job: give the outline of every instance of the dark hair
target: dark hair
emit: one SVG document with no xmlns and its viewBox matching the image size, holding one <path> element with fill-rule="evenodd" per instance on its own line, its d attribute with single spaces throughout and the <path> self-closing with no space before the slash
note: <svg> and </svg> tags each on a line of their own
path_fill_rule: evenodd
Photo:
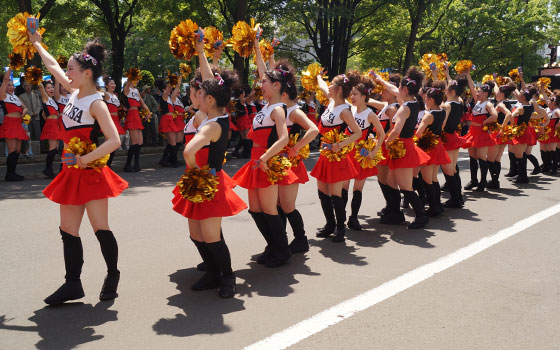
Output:
<svg viewBox="0 0 560 350">
<path fill-rule="evenodd" d="M 273 82 L 280 82 L 281 86 L 280 90 L 280 94 L 286 92 L 290 97 L 293 89 L 295 89 L 297 97 L 296 79 L 295 76 L 295 71 L 292 65 L 286 60 L 279 60 L 273 69 L 270 69 L 265 72 L 266 76 Z"/>
<path fill-rule="evenodd" d="M 556 90 L 553 93 L 553 94 L 550 99 L 550 101 L 554 103 L 558 106 L 560 106 L 560 91 Z"/>
<path fill-rule="evenodd" d="M 530 84 L 526 86 L 526 89 L 521 91 L 520 95 L 523 95 L 528 102 L 533 96 L 539 95 L 537 94 L 539 93 L 537 88 L 534 84 Z"/>
<path fill-rule="evenodd" d="M 353 87 L 360 83 L 361 75 L 359 72 L 354 70 L 355 71 L 349 71 L 348 73 L 339 75 L 332 80 L 332 84 L 342 87 L 342 94 L 344 99 L 348 98 Z"/>
<path fill-rule="evenodd" d="M 368 77 L 361 75 L 358 84 L 355 85 L 354 88 L 359 91 L 361 95 L 366 96 L 366 103 L 368 99 L 372 97 L 374 88 L 375 88 L 375 83 Z"/>
<path fill-rule="evenodd" d="M 244 91 L 244 90 L 240 88 L 238 88 L 232 91 L 234 92 L 232 94 L 234 99 L 239 99 L 240 95 L 245 92 Z"/>
<path fill-rule="evenodd" d="M 92 77 L 93 81 L 97 81 L 97 79 L 101 76 L 103 71 L 102 66 L 102 62 L 106 59 L 107 53 L 104 47 L 99 40 L 96 39 L 87 43 L 86 44 L 83 51 L 74 54 L 73 57 L 78 63 L 82 69 L 91 69 L 92 73 Z"/>
<path fill-rule="evenodd" d="M 241 87 L 245 93 L 246 96 L 250 95 L 252 91 L 252 89 L 249 85 L 245 85 Z"/>
<path fill-rule="evenodd" d="M 202 74 L 200 70 L 200 68 L 197 68 L 195 72 L 194 76 L 191 80 L 190 79 L 189 86 L 194 88 L 196 92 L 197 91 L 201 89 L 201 86 L 203 82 Z M 211 66 L 211 70 L 213 75 L 214 75 L 218 72 L 218 68 L 214 66 Z"/>
<path fill-rule="evenodd" d="M 424 73 L 416 67 L 412 67 L 408 69 L 406 76 L 402 79 L 400 83 L 400 87 L 406 87 L 410 95 L 416 96 L 421 88 L 424 77 Z"/>
<path fill-rule="evenodd" d="M 114 81 L 114 80 L 111 76 L 107 75 L 104 75 L 103 78 L 103 80 L 106 87 L 108 85 L 110 81 Z"/>
<path fill-rule="evenodd" d="M 236 72 L 232 70 L 218 70 L 214 75 L 214 79 L 211 79 L 203 81 L 200 88 L 204 90 L 206 94 L 215 97 L 217 107 L 226 107 L 229 103 L 231 99 L 233 90 L 237 88 L 239 81 L 238 76 Z"/>
<path fill-rule="evenodd" d="M 53 85 L 54 88 L 54 83 L 52 80 L 49 79 L 42 82 L 42 83 L 45 88 L 48 84 L 49 84 Z"/>
<path fill-rule="evenodd" d="M 426 96 L 428 98 L 432 98 L 437 105 L 439 105 L 443 102 L 445 86 L 445 82 L 441 80 L 437 80 L 432 82 L 431 87 L 427 89 Z"/>
<path fill-rule="evenodd" d="M 447 89 L 450 91 L 455 91 L 456 96 L 460 96 L 464 93 L 465 88 L 468 84 L 468 80 L 467 79 L 466 74 L 460 74 L 456 76 L 455 80 L 452 80 L 449 84 Z"/>
<path fill-rule="evenodd" d="M 480 86 L 481 91 L 486 92 L 490 97 L 493 93 L 493 92 L 495 84 L 493 81 L 488 81 Z"/>
<path fill-rule="evenodd" d="M 516 88 L 515 84 L 513 82 L 509 82 L 509 83 L 503 85 L 499 87 L 499 91 L 504 94 L 504 95 L 506 98 L 510 96 Z"/>
<path fill-rule="evenodd" d="M 396 73 L 393 73 L 389 75 L 389 80 L 388 78 L 389 83 L 391 83 L 396 86 L 400 86 L 400 83 L 402 79 L 402 77 L 400 74 Z"/>
</svg>

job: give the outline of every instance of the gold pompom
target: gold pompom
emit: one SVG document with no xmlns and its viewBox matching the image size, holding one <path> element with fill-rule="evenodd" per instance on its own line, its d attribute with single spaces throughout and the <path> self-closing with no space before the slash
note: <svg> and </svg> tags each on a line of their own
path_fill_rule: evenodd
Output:
<svg viewBox="0 0 560 350">
<path fill-rule="evenodd" d="M 287 157 L 291 163 L 292 168 L 293 167 L 297 166 L 300 160 L 308 159 L 310 154 L 309 144 L 301 148 L 297 155 L 294 157 Z M 289 135 L 289 142 L 279 154 L 283 154 L 288 155 L 289 153 L 289 149 L 294 147 L 299 140 L 300 133 Z"/>
<path fill-rule="evenodd" d="M 178 75 L 175 74 L 168 71 L 168 81 L 170 85 L 174 88 L 177 86 L 179 79 Z"/>
<path fill-rule="evenodd" d="M 139 112 L 141 118 L 143 122 L 145 122 L 149 123 L 151 121 L 151 117 L 152 117 L 149 111 L 145 109 L 141 109 Z"/>
<path fill-rule="evenodd" d="M 499 123 L 495 122 L 491 122 L 483 126 L 483 131 L 485 131 L 489 133 L 493 133 L 497 132 L 501 129 L 501 125 Z"/>
<path fill-rule="evenodd" d="M 377 145 L 376 141 L 373 137 L 369 137 L 367 140 L 363 140 L 359 141 L 355 147 L 356 151 L 354 156 L 356 160 L 362 168 L 372 168 L 376 166 L 380 162 L 385 159 L 381 147 L 379 148 L 377 152 L 373 158 L 371 158 L 367 155 L 361 155 L 360 150 L 364 149 L 368 151 L 368 153 L 373 151 Z"/>
<path fill-rule="evenodd" d="M 139 68 L 137 67 L 132 67 L 128 69 L 128 70 L 125 74 L 128 80 L 131 81 L 138 81 L 142 79 L 142 76 Z"/>
<path fill-rule="evenodd" d="M 328 96 L 325 95 L 322 90 L 318 90 L 316 93 L 316 97 L 319 103 L 324 106 L 328 106 L 328 105 L 330 101 L 328 97 Z"/>
<path fill-rule="evenodd" d="M 388 149 L 390 159 L 399 159 L 405 156 L 406 154 L 406 149 L 404 146 L 404 142 L 398 138 L 396 138 L 396 139 L 387 144 L 387 151 Z"/>
<path fill-rule="evenodd" d="M 501 135 L 501 141 L 504 143 L 506 143 L 514 138 L 515 136 L 513 132 L 513 125 L 509 124 L 502 128 Z"/>
<path fill-rule="evenodd" d="M 266 172 L 267 178 L 271 184 L 275 184 L 277 182 L 281 180 L 286 176 L 287 176 L 289 171 L 292 166 L 292 164 L 288 158 L 284 156 L 280 155 L 276 155 L 268 160 L 267 164 L 268 168 Z"/>
<path fill-rule="evenodd" d="M 304 89 L 311 92 L 316 92 L 320 91 L 318 86 L 317 75 L 319 75 L 323 69 L 319 63 L 313 63 L 307 66 L 306 70 L 301 73 L 301 84 Z M 327 79 L 327 76 L 323 75 L 323 79 Z"/>
<path fill-rule="evenodd" d="M 304 101 L 308 99 L 310 96 L 310 95 L 309 91 L 305 90 L 303 90 L 298 96 L 298 100 Z"/>
<path fill-rule="evenodd" d="M 31 120 L 31 116 L 28 114 L 26 114 L 22 119 L 25 124 L 28 125 L 29 125 L 29 124 Z"/>
<path fill-rule="evenodd" d="M 179 187 L 179 191 L 182 197 L 193 203 L 201 203 L 205 201 L 209 201 L 213 199 L 218 191 L 219 178 L 211 173 L 211 172 L 207 164 L 203 168 L 191 168 L 187 169 L 180 179 L 177 185 Z"/>
<path fill-rule="evenodd" d="M 555 134 L 553 135 L 557 138 L 560 138 L 560 127 L 555 129 Z"/>
<path fill-rule="evenodd" d="M 258 86 L 255 86 L 253 90 L 254 90 L 254 97 L 256 101 L 259 101 L 263 99 L 263 95 L 262 86 L 260 85 L 256 85 Z"/>
<path fill-rule="evenodd" d="M 548 77 L 542 77 L 538 79 L 537 84 L 541 87 L 545 89 L 549 88 L 549 87 L 551 83 L 551 79 Z"/>
<path fill-rule="evenodd" d="M 521 81 L 518 69 L 516 68 L 511 70 L 508 73 L 509 77 L 517 83 L 519 83 Z"/>
<path fill-rule="evenodd" d="M 271 43 L 271 42 L 264 39 L 261 39 L 259 43 L 259 47 L 264 61 L 267 62 L 269 59 L 274 53 L 274 48 Z M 256 63 L 256 55 L 254 59 L 255 65 Z"/>
<path fill-rule="evenodd" d="M 24 76 L 24 80 L 30 84 L 36 86 L 40 84 L 43 80 L 43 74 L 42 69 L 38 67 L 31 66 L 27 68 Z"/>
<path fill-rule="evenodd" d="M 195 35 L 195 31 L 199 28 L 197 24 L 188 18 L 187 20 L 181 22 L 171 31 L 169 43 L 170 51 L 176 58 L 181 59 L 190 60 L 196 51 L 195 46 L 195 41 L 197 40 Z"/>
<path fill-rule="evenodd" d="M 470 72 L 473 66 L 473 62 L 470 60 L 461 60 L 457 62 L 455 66 L 455 70 L 457 73 L 458 74 Z"/>
<path fill-rule="evenodd" d="M 9 54 L 8 59 L 9 57 L 9 66 L 13 71 L 17 71 L 23 68 L 24 67 L 26 63 L 26 59 L 21 55 L 17 53 L 14 52 Z"/>
<path fill-rule="evenodd" d="M 513 137 L 519 138 L 523 136 L 527 128 L 527 124 L 525 123 L 521 123 L 523 124 L 513 126 L 512 129 L 512 134 L 515 136 Z"/>
<path fill-rule="evenodd" d="M 427 79 L 435 80 L 437 79 L 441 80 L 445 80 L 446 78 L 444 66 L 447 62 L 447 56 L 445 53 L 435 54 L 433 53 L 423 54 L 422 59 L 419 60 L 419 64 L 424 71 Z M 435 64 L 438 70 L 438 77 L 433 77 L 432 73 L 432 69 L 430 67 L 431 62 Z"/>
<path fill-rule="evenodd" d="M 208 57 L 212 56 L 216 49 L 215 44 L 219 41 L 223 41 L 223 33 L 213 26 L 209 26 L 204 28 L 204 47 L 205 53 Z"/>
<path fill-rule="evenodd" d="M 27 32 L 27 17 L 39 18 L 40 14 L 33 16 L 26 12 L 23 13 L 19 13 L 8 21 L 7 25 L 8 29 L 7 34 L 9 41 L 13 48 L 13 52 L 19 54 L 23 57 L 31 60 L 37 51 L 29 40 Z M 37 32 L 42 36 L 45 32 L 45 28 L 37 28 Z M 47 50 L 47 46 L 41 41 L 41 45 Z"/>
<path fill-rule="evenodd" d="M 123 106 L 119 106 L 118 109 L 118 115 L 121 122 L 124 122 L 126 118 L 127 114 L 127 112 L 124 108 Z"/>
<path fill-rule="evenodd" d="M 189 75 L 192 73 L 192 69 L 190 65 L 185 63 L 181 63 L 180 66 L 180 73 L 183 79 L 188 79 Z"/>
<path fill-rule="evenodd" d="M 59 65 L 62 69 L 66 69 L 68 64 L 68 58 L 65 56 L 60 55 L 58 56 L 57 56 L 56 60 Z"/>
<path fill-rule="evenodd" d="M 68 153 L 72 153 L 76 155 L 82 156 L 88 154 L 96 149 L 96 145 L 89 140 L 83 141 L 77 137 L 72 137 L 69 142 L 67 147 L 64 151 Z M 95 160 L 87 164 L 87 168 L 92 168 L 100 172 L 103 167 L 106 166 L 107 162 L 110 158 L 110 154 L 107 154 L 103 157 Z M 69 169 L 70 167 L 79 168 L 79 166 L 77 163 L 72 165 L 68 165 Z"/>
<path fill-rule="evenodd" d="M 486 75 L 484 75 L 482 79 L 482 84 L 484 84 L 488 82 L 488 81 L 492 81 L 493 80 L 493 76 L 488 74 Z"/>
<path fill-rule="evenodd" d="M 336 128 L 327 132 L 322 136 L 321 141 L 322 142 L 320 154 L 325 157 L 329 160 L 329 162 L 339 161 L 345 157 L 353 148 L 355 144 L 351 144 L 344 147 L 339 151 L 335 152 L 329 149 L 324 148 L 323 146 L 330 145 L 344 141 L 349 136 L 342 133 L 340 133 Z"/>
<path fill-rule="evenodd" d="M 374 71 L 376 75 L 381 77 L 384 81 L 388 81 L 389 79 L 389 73 L 386 71 L 381 72 L 379 69 L 373 68 L 368 71 L 370 72 L 373 71 Z M 375 86 L 372 92 L 374 94 L 378 94 L 382 93 L 384 89 L 384 85 L 377 83 L 375 83 Z M 369 76 L 369 73 L 368 72 L 368 76 Z"/>
<path fill-rule="evenodd" d="M 416 140 L 416 145 L 421 149 L 426 152 L 428 152 L 434 149 L 439 143 L 439 139 L 438 135 L 433 134 L 433 132 L 429 130 L 426 130 L 422 136 Z"/>
<path fill-rule="evenodd" d="M 552 129 L 546 124 L 544 124 L 544 119 L 543 122 L 536 126 L 535 130 L 537 134 L 537 137 L 538 141 L 542 142 L 546 142 L 550 137 L 549 133 L 550 133 Z"/>
<path fill-rule="evenodd" d="M 254 42 L 256 38 L 258 24 L 255 23 L 255 19 L 251 18 L 250 25 L 244 21 L 240 21 L 236 23 L 232 29 L 232 37 L 228 40 L 232 45 L 234 50 L 242 57 L 246 58 L 250 56 L 254 53 Z"/>
<path fill-rule="evenodd" d="M 504 77 L 502 76 L 497 76 L 495 80 L 497 84 L 499 87 L 505 85 L 506 83 L 506 81 Z"/>
</svg>

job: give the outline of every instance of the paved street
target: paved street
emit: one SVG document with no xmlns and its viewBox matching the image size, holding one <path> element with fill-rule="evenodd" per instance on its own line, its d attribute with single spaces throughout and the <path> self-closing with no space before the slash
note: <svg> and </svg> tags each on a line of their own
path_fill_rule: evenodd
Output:
<svg viewBox="0 0 560 350">
<path fill-rule="evenodd" d="M 98 243 L 85 217 L 81 233 L 84 246 L 83 286 L 87 296 L 78 302 L 58 307 L 46 307 L 42 300 L 63 282 L 64 272 L 61 241 L 58 231 L 58 206 L 43 197 L 41 191 L 49 182 L 40 174 L 43 164 L 25 164 L 17 168 L 28 180 L 18 183 L 0 182 L 0 258 L 2 262 L 0 297 L 0 349 L 7 349 L 214 349 L 243 349 L 341 303 L 452 253 L 559 203 L 560 178 L 544 175 L 531 177 L 532 183 L 522 188 L 513 185 L 502 176 L 503 189 L 483 194 L 465 191 L 467 201 L 464 209 L 448 210 L 421 230 L 407 230 L 406 226 L 382 226 L 375 213 L 385 205 L 375 178 L 367 181 L 360 218 L 364 231 L 348 231 L 347 240 L 342 245 L 315 238 L 315 230 L 324 224 L 314 179 L 299 189 L 298 208 L 303 216 L 312 247 L 306 255 L 295 255 L 289 265 L 269 270 L 251 260 L 263 250 L 264 242 L 247 212 L 224 220 L 223 228 L 238 279 L 238 294 L 235 299 L 221 300 L 216 291 L 192 292 L 189 286 L 202 274 L 193 267 L 201 260 L 188 237 L 187 220 L 171 210 L 171 191 L 183 170 L 157 167 L 158 155 L 147 155 L 142 158 L 144 169 L 139 173 L 121 173 L 123 158 L 116 158 L 115 167 L 131 186 L 119 197 L 110 200 L 110 224 L 119 242 L 120 296 L 113 303 L 99 302 L 98 296 L 105 274 L 105 266 Z M 289 349 L 560 349 L 560 213 L 539 221 L 516 234 L 380 302 L 294 344 Z M 226 162 L 226 170 L 231 176 L 243 163 L 243 159 Z M 461 169 L 468 169 L 468 157 L 462 152 Z M 468 170 L 462 171 L 463 184 L 468 181 Z M 246 189 L 235 189 L 246 200 Z M 503 159 L 504 174 L 508 167 L 506 154 Z M 413 211 L 407 210 L 407 219 L 411 220 Z M 310 170 L 315 159 L 310 159 L 307 166 Z"/>
</svg>

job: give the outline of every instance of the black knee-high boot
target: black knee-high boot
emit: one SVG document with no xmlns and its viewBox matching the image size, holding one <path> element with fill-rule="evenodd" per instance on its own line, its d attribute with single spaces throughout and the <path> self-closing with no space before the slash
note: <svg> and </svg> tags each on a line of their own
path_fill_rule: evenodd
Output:
<svg viewBox="0 0 560 350">
<path fill-rule="evenodd" d="M 377 213 L 378 216 L 383 216 L 387 211 L 389 199 L 388 188 L 389 186 L 380 182 L 379 181 L 379 185 L 386 203 L 385 207 L 383 208 L 379 211 Z"/>
<path fill-rule="evenodd" d="M 422 181 L 428 204 L 429 204 L 429 209 L 425 211 L 425 214 L 431 217 L 436 217 L 440 215 L 441 215 L 441 211 L 440 211 L 438 203 L 437 203 L 435 191 L 433 184 L 429 184 L 423 181 Z"/>
<path fill-rule="evenodd" d="M 263 213 L 268 228 L 268 232 L 270 236 L 272 245 L 271 246 L 270 252 L 265 262 L 265 266 L 270 268 L 273 267 L 278 267 L 285 264 L 290 259 L 291 255 L 286 232 L 286 226 L 279 215 L 271 215 Z"/>
<path fill-rule="evenodd" d="M 16 173 L 16 169 L 19 157 L 19 153 L 14 151 L 14 152 L 9 153 L 6 160 L 7 171 L 5 176 L 5 180 L 8 181 L 21 181 L 25 178 L 24 177 Z"/>
<path fill-rule="evenodd" d="M 354 192 L 353 190 L 353 195 L 351 203 L 351 214 L 348 220 L 347 224 L 350 229 L 354 230 L 359 231 L 362 229 L 360 224 L 357 218 L 361 205 L 362 201 L 362 193 L 361 191 L 355 190 Z"/>
<path fill-rule="evenodd" d="M 344 206 L 346 207 L 348 200 L 348 190 L 347 190 L 343 188 L 341 194 L 342 199 L 343 197 L 344 202 Z"/>
<path fill-rule="evenodd" d="M 48 152 L 46 158 L 46 166 L 44 170 L 43 169 L 43 173 L 47 178 L 52 179 L 56 176 L 54 173 L 53 168 L 53 164 L 57 151 L 58 150 L 54 149 Z"/>
<path fill-rule="evenodd" d="M 444 174 L 446 180 L 449 185 L 450 193 L 450 199 L 445 202 L 443 206 L 446 208 L 462 208 L 463 204 L 461 192 L 461 185 L 458 183 L 456 175 L 452 176 Z"/>
<path fill-rule="evenodd" d="M 173 167 L 175 168 L 180 166 L 180 162 L 178 160 L 178 149 L 179 145 L 172 145 L 170 148 L 169 159 L 168 163 Z"/>
<path fill-rule="evenodd" d="M 399 190 L 391 187 L 392 186 L 387 186 L 387 191 L 389 200 L 387 206 L 387 210 L 386 214 L 381 217 L 380 223 L 385 224 L 399 224 L 405 221 L 404 215 L 400 208 L 401 195 Z"/>
<path fill-rule="evenodd" d="M 309 250 L 309 246 L 307 238 L 305 234 L 303 218 L 297 209 L 287 214 L 286 215 L 294 234 L 294 240 L 290 244 L 290 249 L 292 253 L 297 253 L 306 252 Z"/>
<path fill-rule="evenodd" d="M 134 172 L 137 172 L 141 170 L 140 163 L 140 153 L 141 145 L 135 145 L 134 156 L 134 166 L 133 168 Z"/>
<path fill-rule="evenodd" d="M 444 212 L 443 205 L 441 201 L 441 189 L 440 185 L 438 181 L 433 181 L 433 186 L 435 195 L 435 199 L 439 209 L 442 213 Z"/>
<path fill-rule="evenodd" d="M 423 206 L 420 201 L 419 197 L 417 195 L 414 191 L 401 190 L 401 193 L 407 198 L 415 213 L 415 220 L 407 226 L 410 229 L 416 229 L 424 227 L 429 221 L 429 217 L 425 215 Z"/>
<path fill-rule="evenodd" d="M 239 139 L 232 154 L 233 157 L 239 158 L 240 156 L 240 152 L 239 152 L 245 141 L 244 139 L 239 138 Z"/>
<path fill-rule="evenodd" d="M 483 159 L 478 159 L 478 162 L 480 166 L 481 178 L 478 185 L 476 189 L 477 192 L 484 192 L 486 188 L 487 184 L 487 175 L 489 167 L 488 166 L 488 161 L 487 161 Z"/>
<path fill-rule="evenodd" d="M 529 183 L 529 180 L 527 174 L 527 157 L 525 153 L 522 158 L 518 158 L 516 159 L 518 171 L 518 175 L 515 180 L 515 183 L 520 184 L 525 184 Z"/>
<path fill-rule="evenodd" d="M 277 205 L 278 216 L 279 214 L 285 226 L 287 223 L 287 216 L 286 214 L 281 207 L 282 206 Z"/>
<path fill-rule="evenodd" d="M 75 300 L 84 297 L 84 293 L 81 282 L 80 277 L 83 264 L 83 249 L 80 237 L 73 236 L 65 232 L 61 228 L 60 232 L 63 243 L 64 258 L 66 274 L 65 276 L 66 282 L 51 295 L 44 300 L 44 302 L 50 305 L 60 304 L 66 301 Z"/>
<path fill-rule="evenodd" d="M 526 159 L 528 159 L 532 164 L 534 168 L 534 169 L 531 173 L 531 175 L 535 175 L 541 173 L 541 169 L 539 163 L 537 159 L 534 155 L 530 154 L 526 154 Z"/>
<path fill-rule="evenodd" d="M 134 171 L 131 165 L 132 161 L 132 159 L 135 154 L 136 145 L 130 145 L 128 150 L 127 153 L 127 157 L 125 165 L 123 169 L 126 172 L 134 172 Z"/>
<path fill-rule="evenodd" d="M 541 160 L 542 160 L 541 171 L 544 173 L 546 173 L 550 171 L 550 166 L 548 154 L 550 154 L 546 151 L 540 150 Z"/>
<path fill-rule="evenodd" d="M 107 266 L 107 274 L 100 295 L 100 300 L 110 300 L 115 298 L 118 296 L 117 289 L 120 277 L 120 272 L 117 268 L 118 256 L 118 244 L 111 230 L 98 230 L 95 234 L 99 242 L 103 256 Z"/>
<path fill-rule="evenodd" d="M 171 147 L 173 147 L 169 144 L 167 144 L 163 152 L 162 157 L 158 163 L 160 166 L 164 167 L 168 167 L 170 166 L 169 161 L 169 156 L 171 151 Z"/>
<path fill-rule="evenodd" d="M 197 291 L 212 289 L 217 288 L 220 283 L 220 276 L 216 262 L 213 257 L 213 256 L 204 242 L 198 241 L 191 238 L 197 249 L 202 259 L 208 268 L 208 269 L 200 279 L 195 283 L 191 285 L 191 289 Z"/>
<path fill-rule="evenodd" d="M 557 174 L 558 170 L 558 155 L 556 151 L 550 151 L 549 154 L 551 165 L 551 169 L 550 174 L 553 175 Z"/>
<path fill-rule="evenodd" d="M 232 270 L 230 253 L 228 247 L 224 241 L 220 240 L 221 241 L 210 243 L 205 243 L 206 246 L 213 258 L 220 274 L 220 280 L 218 293 L 221 298 L 230 298 L 234 296 L 236 291 L 235 279 L 235 275 Z"/>
<path fill-rule="evenodd" d="M 319 230 L 316 236 L 324 238 L 329 236 L 335 232 L 336 225 L 333 202 L 330 196 L 324 193 L 319 190 L 318 193 L 321 204 L 322 209 L 326 220 L 325 226 Z"/>
<path fill-rule="evenodd" d="M 343 197 L 336 196 L 332 195 L 331 197 L 333 202 L 334 210 L 336 218 L 336 235 L 332 239 L 333 242 L 341 242 L 345 240 L 345 233 L 346 211 L 346 203 Z"/>
<path fill-rule="evenodd" d="M 420 173 L 419 172 L 418 177 L 413 177 L 413 190 L 416 191 L 421 202 L 424 206 L 427 202 L 427 197 L 426 195 L 424 185 L 423 187 L 424 182 L 422 178 Z"/>
<path fill-rule="evenodd" d="M 477 177 L 478 169 L 478 162 L 476 158 L 470 157 L 470 164 L 471 180 L 465 187 L 466 190 L 470 190 L 478 186 L 478 181 Z"/>
<path fill-rule="evenodd" d="M 510 163 L 510 169 L 507 174 L 504 175 L 507 177 L 513 177 L 517 176 L 518 172 L 517 171 L 517 163 L 515 155 L 513 152 L 508 152 L 508 156 Z"/>
<path fill-rule="evenodd" d="M 249 211 L 249 212 L 253 219 L 259 231 L 265 240 L 266 244 L 265 250 L 261 253 L 257 259 L 257 263 L 264 264 L 270 252 L 271 248 L 273 244 L 272 239 L 268 231 L 268 226 L 263 212 L 255 212 Z"/>
<path fill-rule="evenodd" d="M 489 171 L 491 175 L 491 181 L 488 183 L 487 188 L 494 189 L 499 189 L 500 187 L 499 179 L 501 168 L 501 163 L 499 162 L 488 162 Z"/>
</svg>

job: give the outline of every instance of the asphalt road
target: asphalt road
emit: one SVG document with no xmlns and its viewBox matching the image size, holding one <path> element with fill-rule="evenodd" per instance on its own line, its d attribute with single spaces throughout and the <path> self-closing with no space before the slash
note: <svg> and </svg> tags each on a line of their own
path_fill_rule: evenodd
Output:
<svg viewBox="0 0 560 350">
<path fill-rule="evenodd" d="M 192 292 L 189 287 L 201 274 L 193 268 L 201 260 L 188 237 L 187 220 L 171 210 L 171 191 L 183 169 L 157 168 L 158 155 L 147 155 L 142 158 L 144 168 L 139 174 L 120 173 L 131 185 L 121 196 L 110 200 L 110 224 L 119 242 L 121 281 L 118 298 L 113 302 L 99 302 L 98 295 L 106 271 L 98 243 L 86 218 L 81 229 L 85 261 L 82 278 L 86 296 L 78 302 L 58 307 L 46 307 L 42 300 L 62 283 L 64 274 L 62 247 L 58 230 L 58 206 L 43 197 L 41 190 L 49 183 L 40 173 L 42 164 L 21 165 L 18 169 L 28 180 L 18 183 L 0 182 L 0 258 L 2 262 L 0 297 L 0 349 L 7 349 L 153 349 L 241 349 L 269 337 L 334 306 L 465 247 L 559 203 L 559 178 L 545 175 L 533 176 L 531 184 L 518 188 L 502 177 L 503 189 L 482 194 L 465 191 L 467 201 L 464 209 L 448 210 L 421 230 L 407 230 L 405 226 L 382 226 L 375 214 L 384 204 L 376 179 L 367 180 L 360 217 L 364 230 L 359 232 L 349 231 L 345 244 L 315 238 L 315 230 L 324 224 L 314 180 L 301 187 L 297 206 L 303 216 L 312 247 L 306 255 L 295 255 L 288 265 L 275 269 L 268 269 L 252 261 L 252 257 L 263 250 L 264 242 L 246 211 L 234 217 L 223 219 L 224 234 L 232 255 L 232 263 L 238 277 L 238 296 L 225 301 L 217 297 L 216 291 Z M 560 349 L 560 214 L 556 214 L 479 253 L 291 346 L 296 349 Z M 230 176 L 244 163 L 241 159 L 225 163 Z M 242 198 L 247 198 L 245 189 L 235 188 Z M 116 168 L 121 169 L 123 159 L 117 157 Z M 465 184 L 468 178 L 468 170 L 461 173 Z M 468 160 L 462 159 L 461 166 L 468 169 Z M 412 219 L 412 212 L 407 210 L 407 219 Z M 315 160 L 309 159 L 308 170 Z M 508 167 L 506 156 L 502 167 Z"/>
</svg>

